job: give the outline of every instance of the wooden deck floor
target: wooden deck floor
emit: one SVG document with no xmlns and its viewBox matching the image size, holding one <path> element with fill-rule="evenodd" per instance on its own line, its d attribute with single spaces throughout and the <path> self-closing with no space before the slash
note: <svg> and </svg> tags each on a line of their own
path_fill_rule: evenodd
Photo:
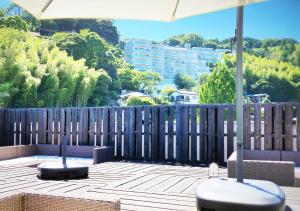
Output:
<svg viewBox="0 0 300 211">
<path fill-rule="evenodd" d="M 36 178 L 36 169 L 31 167 L 14 167 L 0 166 L 0 195 L 12 192 L 27 191 L 52 194 L 58 193 L 67 196 L 78 196 L 94 198 L 108 197 L 121 198 L 121 210 L 140 210 L 144 211 L 151 210 L 196 210 L 195 189 L 196 185 L 208 178 L 208 172 L 207 168 L 200 167 L 180 166 L 141 163 L 119 162 L 109 162 L 90 167 L 90 178 L 82 180 L 56 181 L 43 181 Z M 295 210 L 300 210 L 300 188 L 283 187 L 286 194 L 287 202 L 290 209 Z M 221 169 L 220 175 L 226 177 L 227 169 Z"/>
</svg>

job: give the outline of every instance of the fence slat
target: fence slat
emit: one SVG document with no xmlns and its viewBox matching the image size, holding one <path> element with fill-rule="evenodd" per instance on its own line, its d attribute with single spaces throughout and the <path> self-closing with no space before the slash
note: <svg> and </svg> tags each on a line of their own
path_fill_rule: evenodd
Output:
<svg viewBox="0 0 300 211">
<path fill-rule="evenodd" d="M 27 110 L 24 109 L 20 110 L 21 124 L 21 136 L 20 145 L 26 145 L 26 111 Z"/>
<path fill-rule="evenodd" d="M 135 109 L 134 107 L 130 107 L 129 110 L 129 138 L 128 142 L 129 144 L 129 159 L 135 159 L 136 152 L 135 135 L 135 126 L 134 122 L 135 118 Z"/>
<path fill-rule="evenodd" d="M 282 105 L 280 104 L 276 104 L 275 106 L 274 123 L 275 141 L 274 145 L 275 150 L 282 150 Z"/>
<path fill-rule="evenodd" d="M 191 147 L 190 145 L 191 151 L 191 160 L 192 162 L 196 162 L 197 160 L 197 116 L 196 107 L 194 106 L 193 105 L 190 109 L 191 127 Z"/>
<path fill-rule="evenodd" d="M 234 107 L 232 106 L 228 106 L 227 115 L 227 158 L 231 155 L 234 149 L 234 145 L 233 147 L 234 141 L 234 111 Z"/>
<path fill-rule="evenodd" d="M 224 106 L 220 105 L 218 106 L 217 115 L 217 134 L 218 132 L 217 139 L 217 159 L 218 163 L 224 163 Z"/>
<path fill-rule="evenodd" d="M 104 108 L 103 111 L 103 144 L 104 146 L 108 146 L 110 144 L 109 141 L 109 119 L 108 108 Z"/>
<path fill-rule="evenodd" d="M 88 128 L 89 134 L 89 145 L 94 146 L 95 144 L 95 109 L 93 108 L 89 108 L 89 130 Z"/>
<path fill-rule="evenodd" d="M 243 115 L 243 131 L 244 145 L 244 149 L 251 149 L 251 125 L 250 112 L 250 108 L 251 108 L 249 104 L 245 104 L 244 106 Z"/>
<path fill-rule="evenodd" d="M 165 154 L 165 122 L 165 108 L 164 106 L 160 106 L 159 109 L 159 158 L 160 160 L 164 160 L 166 159 Z"/>
<path fill-rule="evenodd" d="M 174 159 L 174 107 L 172 106 L 168 108 L 168 159 L 169 161 L 173 161 Z"/>
<path fill-rule="evenodd" d="M 4 124 L 5 120 L 5 109 L 0 109 L 0 146 L 4 146 L 5 139 L 4 130 L 5 130 L 4 127 L 5 124 L 7 124 L 7 122 Z"/>
<path fill-rule="evenodd" d="M 101 108 L 97 108 L 97 122 L 96 120 L 97 124 L 96 122 L 97 126 L 97 133 L 96 137 L 97 141 L 97 146 L 102 146 L 102 140 L 101 142 L 102 132 L 102 110 Z"/>
<path fill-rule="evenodd" d="M 297 124 L 296 128 L 296 132 L 297 136 L 296 139 L 296 143 L 297 151 L 300 152 L 300 103 L 298 103 L 296 107 Z"/>
<path fill-rule="evenodd" d="M 181 162 L 182 160 L 182 106 L 176 106 L 176 160 L 177 162 Z"/>
<path fill-rule="evenodd" d="M 286 104 L 285 107 L 285 120 L 284 124 L 285 128 L 285 147 L 284 149 L 289 151 L 293 150 L 293 109 L 292 104 Z"/>
<path fill-rule="evenodd" d="M 82 131 L 82 145 L 87 145 L 89 144 L 88 135 L 88 128 L 89 130 L 88 125 L 89 121 L 88 116 L 89 118 L 89 112 L 88 108 L 84 108 L 83 111 L 83 118 L 82 122 L 83 120 Z"/>
<path fill-rule="evenodd" d="M 189 159 L 189 110 L 187 106 L 184 106 L 182 109 L 182 137 L 181 141 L 182 147 L 181 145 L 182 152 L 181 152 L 182 154 L 181 159 L 182 157 L 182 162 L 187 163 Z"/>
<path fill-rule="evenodd" d="M 149 138 L 150 126 L 150 109 L 147 105 L 147 107 L 145 107 L 144 112 L 144 159 L 146 160 L 150 160 L 150 148 L 149 144 L 150 140 Z"/>
<path fill-rule="evenodd" d="M 215 109 L 214 107 L 209 107 L 208 112 L 208 147 L 207 152 L 208 150 L 208 161 L 211 162 L 215 161 L 216 160 L 215 153 L 216 153 L 215 144 Z"/>
<path fill-rule="evenodd" d="M 265 104 L 264 107 L 264 149 L 267 150 L 272 150 L 272 117 L 272 108 L 271 104 Z"/>
<path fill-rule="evenodd" d="M 32 129 L 32 144 L 37 144 L 36 134 L 37 130 L 37 112 L 34 108 L 33 110 L 32 108 L 31 113 Z"/>
<path fill-rule="evenodd" d="M 53 110 L 53 114 L 54 130 L 54 138 L 53 142 L 55 145 L 59 144 L 59 118 L 60 118 L 59 116 L 60 112 L 59 114 L 59 109 L 55 109 Z"/>
<path fill-rule="evenodd" d="M 141 107 L 137 107 L 136 112 L 136 121 L 135 119 L 136 125 L 136 132 L 137 130 L 136 137 L 136 141 L 137 159 L 142 159 L 143 151 L 142 133 L 142 109 Z"/>
<path fill-rule="evenodd" d="M 30 141 L 31 133 L 31 113 L 30 109 L 26 109 L 25 112 L 25 116 L 26 120 L 25 125 L 26 123 L 25 130 L 25 134 L 26 132 L 25 139 L 25 145 L 30 145 L 31 143 L 30 144 L 31 139 Z"/>
<path fill-rule="evenodd" d="M 129 154 L 130 156 L 129 149 L 129 144 L 130 128 L 130 110 L 129 108 L 125 108 L 124 111 L 124 157 L 125 159 L 129 159 Z"/>
<path fill-rule="evenodd" d="M 117 108 L 117 157 L 120 158 L 122 157 L 122 129 L 123 121 L 122 116 L 123 112 L 122 108 Z"/>
<path fill-rule="evenodd" d="M 158 148 L 159 143 L 158 136 L 158 108 L 156 107 L 152 107 L 151 110 L 151 160 L 155 160 L 154 161 L 158 160 L 158 153 L 159 155 Z"/>
<path fill-rule="evenodd" d="M 60 123 L 60 135 L 59 133 L 60 137 L 60 144 L 63 144 L 63 142 L 65 139 L 65 109 L 60 109 L 60 121 L 59 119 Z"/>
<path fill-rule="evenodd" d="M 53 110 L 51 109 L 49 109 L 47 110 L 48 114 L 48 119 L 47 134 L 47 144 L 52 144 L 53 128 Z"/>
<path fill-rule="evenodd" d="M 71 117 L 72 119 L 71 109 L 67 108 L 68 109 L 65 109 L 66 114 L 65 121 L 65 136 L 66 144 L 69 145 L 70 145 L 71 137 L 71 132 L 70 134 L 71 128 Z"/>
<path fill-rule="evenodd" d="M 110 118 L 109 125 L 109 141 L 111 146 L 114 146 L 115 144 L 115 108 L 113 107 L 112 106 L 109 110 L 109 120 Z"/>
<path fill-rule="evenodd" d="M 69 144 L 73 145 L 77 145 L 77 125 L 78 119 L 77 110 L 78 109 L 75 108 L 71 109 L 71 114 L 72 128 L 71 126 L 72 130 L 71 128 L 72 134 L 72 141 L 70 141 L 71 143 Z"/>
<path fill-rule="evenodd" d="M 89 139 L 88 145 L 93 146 L 95 146 L 95 109 L 93 108 L 89 108 L 89 117 L 88 122 L 89 120 L 88 137 L 89 135 L 88 141 Z"/>
<path fill-rule="evenodd" d="M 13 146 L 14 144 L 14 128 L 15 116 L 15 112 L 13 110 L 9 110 L 7 117 L 7 121 L 6 119 L 7 125 L 7 133 L 6 146 Z"/>
<path fill-rule="evenodd" d="M 82 125 L 83 123 L 83 111 L 82 109 L 78 109 L 78 145 L 82 145 L 83 129 Z"/>
<path fill-rule="evenodd" d="M 200 130 L 200 145 L 199 143 L 200 150 L 199 148 L 200 156 L 200 162 L 204 163 L 205 161 L 206 163 L 206 133 L 206 107 L 202 106 L 200 106 Z"/>
<path fill-rule="evenodd" d="M 46 109 L 39 109 L 38 127 L 38 143 L 41 144 L 46 144 L 46 126 L 47 116 Z"/>
<path fill-rule="evenodd" d="M 3 133 L 2 137 L 2 141 L 1 146 L 7 146 L 8 144 L 8 140 L 9 124 L 10 126 L 9 121 L 9 110 L 5 109 L 1 110 L 3 111 L 2 128 L 3 129 L 0 129 Z M 1 122 L 1 118 L 0 120 Z"/>
<path fill-rule="evenodd" d="M 261 108 L 260 104 L 255 104 L 254 109 L 254 149 L 256 150 L 260 150 L 261 148 L 261 117 L 260 119 L 261 112 Z"/>
<path fill-rule="evenodd" d="M 20 145 L 20 111 L 18 109 L 14 109 L 13 112 L 12 117 L 14 118 L 15 130 L 15 143 L 16 145 Z"/>
</svg>

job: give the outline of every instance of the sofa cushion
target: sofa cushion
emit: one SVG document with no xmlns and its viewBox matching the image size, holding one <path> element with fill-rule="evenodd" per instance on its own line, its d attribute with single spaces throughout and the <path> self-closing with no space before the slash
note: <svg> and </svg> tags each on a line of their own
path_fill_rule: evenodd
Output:
<svg viewBox="0 0 300 211">
<path fill-rule="evenodd" d="M 94 164 L 98 164 L 100 163 L 107 162 L 115 160 L 115 155 L 114 146 L 101 146 L 103 147 L 98 147 L 93 149 L 93 154 Z"/>
<path fill-rule="evenodd" d="M 4 147 L 0 147 L 0 160 L 4 160 L 13 159 L 18 157 L 18 148 L 14 146 L 8 146 Z"/>
<path fill-rule="evenodd" d="M 67 156 L 72 157 L 88 158 L 92 158 L 93 156 L 93 148 L 96 148 L 93 146 L 67 146 Z"/>
<path fill-rule="evenodd" d="M 291 161 L 295 162 L 295 164 L 296 166 L 300 166 L 300 153 L 299 151 L 295 152 L 297 151 L 282 151 L 282 161 Z"/>
<path fill-rule="evenodd" d="M 16 146 L 18 150 L 18 157 L 25 157 L 32 156 L 36 155 L 36 145 L 18 145 L 20 146 Z"/>
<path fill-rule="evenodd" d="M 58 156 L 60 155 L 60 146 L 58 145 L 43 144 L 39 144 L 34 146 L 36 146 L 36 154 L 39 155 Z"/>
<path fill-rule="evenodd" d="M 280 151 L 262 150 L 244 150 L 244 160 L 257 160 L 274 161 L 280 161 Z"/>
</svg>

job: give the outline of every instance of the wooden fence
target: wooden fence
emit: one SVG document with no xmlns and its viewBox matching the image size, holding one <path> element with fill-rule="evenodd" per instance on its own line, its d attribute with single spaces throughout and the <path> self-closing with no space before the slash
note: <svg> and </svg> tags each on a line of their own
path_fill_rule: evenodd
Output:
<svg viewBox="0 0 300 211">
<path fill-rule="evenodd" d="M 206 163 L 214 161 L 220 163 L 224 162 L 234 149 L 236 127 L 235 118 L 235 105 L 227 104 L 218 104 L 214 105 L 191 105 L 157 106 L 121 107 L 72 108 L 0 109 L 0 142 L 0 146 L 39 144 L 59 144 L 64 137 L 69 145 L 89 145 L 94 146 L 115 145 L 115 156 L 121 159 L 129 159 L 191 163 Z M 300 150 L 300 103 L 273 103 L 271 104 L 250 104 L 244 105 L 244 148 L 260 150 Z"/>
</svg>

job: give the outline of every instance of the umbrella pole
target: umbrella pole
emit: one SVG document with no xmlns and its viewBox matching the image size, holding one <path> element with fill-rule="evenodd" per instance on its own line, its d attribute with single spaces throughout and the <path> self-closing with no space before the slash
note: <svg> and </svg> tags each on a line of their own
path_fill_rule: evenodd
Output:
<svg viewBox="0 0 300 211">
<path fill-rule="evenodd" d="M 237 9 L 236 38 L 236 64 L 237 68 L 236 77 L 236 116 L 237 122 L 236 120 L 237 126 L 237 165 L 236 170 L 237 182 L 243 182 L 243 6 L 239 6 Z"/>
</svg>

